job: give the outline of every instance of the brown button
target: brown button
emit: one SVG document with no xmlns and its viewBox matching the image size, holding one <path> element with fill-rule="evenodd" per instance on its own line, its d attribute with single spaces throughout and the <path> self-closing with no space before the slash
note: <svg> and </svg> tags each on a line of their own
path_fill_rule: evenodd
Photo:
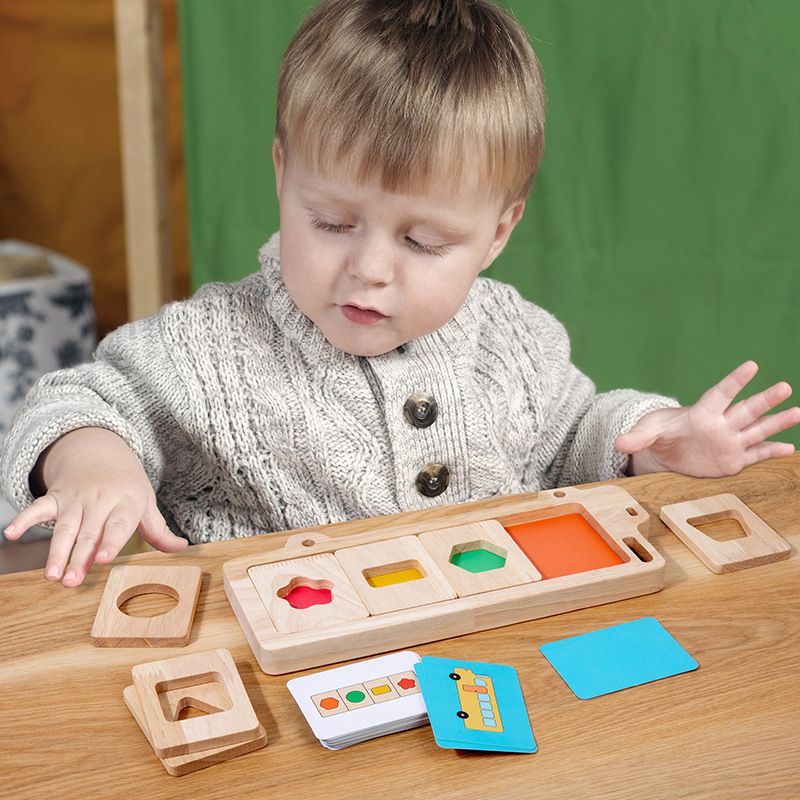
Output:
<svg viewBox="0 0 800 800">
<path fill-rule="evenodd" d="M 439 463 L 428 463 L 418 474 L 416 480 L 416 488 L 422 494 L 428 497 L 436 497 L 445 491 L 449 484 L 450 472 L 447 466 Z"/>
<path fill-rule="evenodd" d="M 406 421 L 410 424 L 418 428 L 425 428 L 431 425 L 438 418 L 438 404 L 435 398 L 430 394 L 423 392 L 415 392 L 405 402 L 403 411 Z"/>
</svg>

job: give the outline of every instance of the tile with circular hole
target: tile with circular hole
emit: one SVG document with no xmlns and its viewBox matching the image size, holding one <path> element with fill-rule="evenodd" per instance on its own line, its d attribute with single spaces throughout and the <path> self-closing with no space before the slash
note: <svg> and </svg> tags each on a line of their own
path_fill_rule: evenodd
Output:
<svg viewBox="0 0 800 800">
<path fill-rule="evenodd" d="M 421 533 L 418 538 L 433 557 L 460 598 L 464 597 L 541 580 L 541 575 L 497 520 L 479 522 Z"/>
<path fill-rule="evenodd" d="M 320 554 L 290 560 L 251 567 L 248 574 L 265 607 L 276 629 L 282 633 L 291 633 L 329 626 L 336 623 L 369 617 L 369 613 L 340 565 L 331 554 Z"/>
<path fill-rule="evenodd" d="M 456 598 L 456 594 L 429 553 L 415 536 L 404 536 L 389 540 L 337 550 L 335 556 L 371 613 L 375 615 Z"/>
<path fill-rule="evenodd" d="M 168 647 L 183 646 L 188 642 L 202 582 L 202 572 L 200 567 L 187 565 L 175 566 L 153 566 L 119 565 L 111 569 L 91 631 L 91 637 L 95 646 L 116 647 Z M 177 601 L 176 605 L 165 613 L 150 617 L 129 616 L 119 608 L 132 598 L 148 594 L 163 594 Z"/>
</svg>

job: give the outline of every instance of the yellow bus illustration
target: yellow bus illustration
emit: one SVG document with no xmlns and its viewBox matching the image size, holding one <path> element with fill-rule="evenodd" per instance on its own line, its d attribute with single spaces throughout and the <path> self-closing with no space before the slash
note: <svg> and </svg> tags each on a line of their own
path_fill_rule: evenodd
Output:
<svg viewBox="0 0 800 800">
<path fill-rule="evenodd" d="M 493 684 L 491 677 L 487 675 L 476 675 L 473 671 L 466 668 L 454 667 L 449 677 L 457 683 L 457 688 L 460 705 L 460 710 L 456 712 L 457 716 L 463 720 L 467 729 L 503 733 L 503 728 Z"/>
</svg>

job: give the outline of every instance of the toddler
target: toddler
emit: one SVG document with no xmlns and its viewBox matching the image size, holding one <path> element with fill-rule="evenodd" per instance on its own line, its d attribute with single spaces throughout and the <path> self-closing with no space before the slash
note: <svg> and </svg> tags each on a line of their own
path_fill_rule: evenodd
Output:
<svg viewBox="0 0 800 800">
<path fill-rule="evenodd" d="M 735 405 L 733 399 L 755 374 L 756 365 L 747 361 L 688 408 L 663 397 L 624 389 L 596 395 L 592 382 L 571 364 L 567 334 L 556 319 L 508 286 L 479 276 L 502 251 L 520 217 L 543 150 L 544 95 L 540 70 L 526 36 L 510 16 L 487 0 L 326 0 L 309 13 L 282 61 L 273 156 L 280 204 L 280 229 L 260 251 L 261 270 L 236 284 L 207 284 L 192 297 L 116 330 L 101 343 L 92 363 L 46 375 L 33 387 L 7 438 L 1 464 L 6 496 L 21 510 L 4 534 L 14 540 L 32 525 L 55 521 L 45 578 L 76 587 L 93 563 L 110 563 L 135 530 L 158 550 L 178 551 L 191 542 L 214 541 L 663 470 L 708 476 L 731 474 L 756 461 L 793 452 L 793 445 L 763 441 L 800 421 L 800 408 L 763 416 L 792 393 L 784 382 Z"/>
</svg>

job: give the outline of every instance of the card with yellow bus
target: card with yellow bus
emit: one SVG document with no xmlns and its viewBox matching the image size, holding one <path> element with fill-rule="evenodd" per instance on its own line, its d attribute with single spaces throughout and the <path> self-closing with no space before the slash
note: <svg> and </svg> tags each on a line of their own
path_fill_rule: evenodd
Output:
<svg viewBox="0 0 800 800">
<path fill-rule="evenodd" d="M 511 666 L 425 656 L 414 667 L 437 744 L 442 747 L 451 748 L 533 753 L 537 748 L 517 673 Z"/>
</svg>

